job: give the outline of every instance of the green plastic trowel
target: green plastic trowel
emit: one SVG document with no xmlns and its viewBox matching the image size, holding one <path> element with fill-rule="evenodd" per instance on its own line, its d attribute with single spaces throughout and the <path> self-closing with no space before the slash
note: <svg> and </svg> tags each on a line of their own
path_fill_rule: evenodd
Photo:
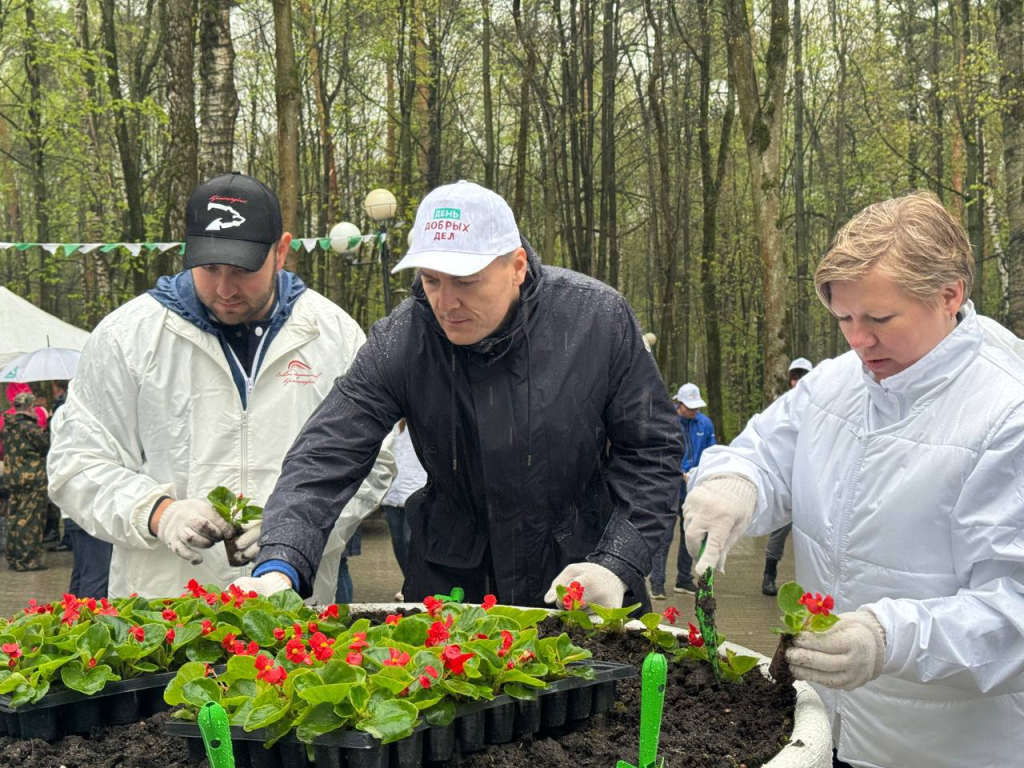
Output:
<svg viewBox="0 0 1024 768">
<path fill-rule="evenodd" d="M 623 760 L 618 760 L 616 768 L 656 768 L 667 677 L 667 662 L 665 656 L 656 652 L 651 652 L 646 656 L 642 668 L 641 710 L 639 752 L 639 764 L 635 766 Z"/>
<path fill-rule="evenodd" d="M 198 723 L 203 740 L 210 768 L 235 768 L 235 764 L 229 722 L 226 712 L 219 703 L 208 701 L 198 712 Z"/>
<path fill-rule="evenodd" d="M 721 679 L 720 661 L 718 652 L 719 642 L 715 621 L 714 576 L 714 565 L 706 569 L 703 575 L 698 580 L 695 611 L 704 644 L 716 683 L 720 683 Z M 698 562 L 703 554 L 707 541 L 706 536 L 698 556 Z"/>
</svg>

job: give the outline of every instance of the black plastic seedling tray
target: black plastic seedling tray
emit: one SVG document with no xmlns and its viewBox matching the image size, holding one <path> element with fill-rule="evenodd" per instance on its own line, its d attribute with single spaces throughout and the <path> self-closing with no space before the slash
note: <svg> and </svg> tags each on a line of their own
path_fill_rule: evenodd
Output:
<svg viewBox="0 0 1024 768">
<path fill-rule="evenodd" d="M 263 730 L 248 732 L 237 726 L 230 728 L 236 768 L 345 768 L 419 768 L 425 764 L 449 760 L 454 754 L 480 751 L 490 744 L 503 744 L 542 730 L 564 726 L 567 722 L 582 720 L 611 710 L 615 700 L 617 680 L 636 676 L 637 670 L 632 666 L 609 662 L 586 662 L 595 672 L 595 680 L 572 677 L 551 683 L 532 701 L 518 700 L 503 694 L 490 701 L 467 702 L 458 706 L 455 721 L 448 726 L 434 727 L 421 723 L 409 737 L 385 746 L 369 734 L 353 730 L 337 731 L 316 738 L 312 745 L 314 763 L 308 759 L 307 746 L 290 734 L 268 750 L 262 745 L 267 738 Z M 205 750 L 198 724 L 171 720 L 164 725 L 165 732 L 187 738 L 190 759 L 199 762 L 205 758 Z"/>
<path fill-rule="evenodd" d="M 39 702 L 14 708 L 10 706 L 11 696 L 0 696 L 0 735 L 26 739 L 37 738 L 52 741 L 69 734 L 86 734 L 95 726 L 128 724 L 140 721 L 156 713 L 170 709 L 163 699 L 164 690 L 176 673 L 171 672 L 146 675 L 136 678 L 108 683 L 97 693 L 89 695 L 66 689 L 47 694 Z"/>
</svg>

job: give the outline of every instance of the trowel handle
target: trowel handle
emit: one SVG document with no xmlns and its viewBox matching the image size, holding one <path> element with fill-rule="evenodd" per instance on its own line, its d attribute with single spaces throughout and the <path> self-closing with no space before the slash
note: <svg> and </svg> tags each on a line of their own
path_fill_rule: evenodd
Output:
<svg viewBox="0 0 1024 768">
<path fill-rule="evenodd" d="M 210 768 L 234 768 L 235 766 L 229 722 L 226 712 L 220 704 L 212 701 L 203 705 L 198 714 L 198 723 L 206 751 Z"/>
<path fill-rule="evenodd" d="M 667 678 L 667 661 L 664 655 L 653 651 L 645 659 L 642 669 L 642 687 L 639 756 L 639 768 L 644 768 L 655 763 L 658 750 Z"/>
</svg>

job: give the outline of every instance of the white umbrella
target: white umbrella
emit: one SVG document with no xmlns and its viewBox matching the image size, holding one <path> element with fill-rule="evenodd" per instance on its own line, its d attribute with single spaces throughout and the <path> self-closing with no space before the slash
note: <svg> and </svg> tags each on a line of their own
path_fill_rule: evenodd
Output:
<svg viewBox="0 0 1024 768">
<path fill-rule="evenodd" d="M 46 347 L 22 355 L 10 361 L 0 372 L 0 383 L 43 381 L 52 380 L 69 380 L 75 376 L 81 353 L 76 349 L 53 347 Z"/>
</svg>

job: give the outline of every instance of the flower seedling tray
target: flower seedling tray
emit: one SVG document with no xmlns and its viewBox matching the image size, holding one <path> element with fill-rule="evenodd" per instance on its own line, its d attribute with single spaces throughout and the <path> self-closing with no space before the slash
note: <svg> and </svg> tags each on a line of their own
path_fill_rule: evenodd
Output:
<svg viewBox="0 0 1024 768">
<path fill-rule="evenodd" d="M 318 737 L 312 742 L 313 763 L 308 758 L 307 745 L 298 741 L 292 733 L 268 749 L 263 747 L 267 737 L 263 730 L 248 732 L 237 726 L 230 728 L 236 768 L 326 768 L 419 768 L 425 764 L 448 760 L 456 754 L 480 751 L 490 744 L 503 744 L 542 730 L 564 726 L 567 722 L 583 720 L 611 709 L 616 698 L 616 681 L 635 676 L 638 672 L 633 666 L 613 662 L 585 661 L 595 672 L 595 680 L 572 677 L 552 682 L 533 700 L 519 700 L 503 694 L 490 701 L 474 701 L 457 705 L 455 722 L 443 727 L 420 724 L 409 737 L 385 746 L 368 733 L 352 730 L 341 730 Z M 191 758 L 199 763 L 206 755 L 198 724 L 172 721 L 164 725 L 165 732 L 187 738 Z"/>
<path fill-rule="evenodd" d="M 69 734 L 86 734 L 95 726 L 128 724 L 140 721 L 156 713 L 170 709 L 163 701 L 164 690 L 177 673 L 167 672 L 107 683 L 98 693 L 88 695 L 69 689 L 63 689 L 46 695 L 34 704 L 10 707 L 11 696 L 0 696 L 0 736 L 28 739 L 35 738 L 52 741 Z"/>
</svg>

